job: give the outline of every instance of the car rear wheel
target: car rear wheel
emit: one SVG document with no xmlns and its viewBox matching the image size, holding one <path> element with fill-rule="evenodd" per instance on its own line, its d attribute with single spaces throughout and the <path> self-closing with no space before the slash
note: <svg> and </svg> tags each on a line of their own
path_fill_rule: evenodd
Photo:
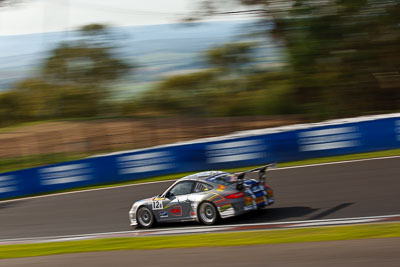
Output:
<svg viewBox="0 0 400 267">
<path fill-rule="evenodd" d="M 216 223 L 218 219 L 218 212 L 215 206 L 211 203 L 207 202 L 204 202 L 200 204 L 198 214 L 200 222 L 206 225 L 212 225 Z"/>
<path fill-rule="evenodd" d="M 153 225 L 154 221 L 154 217 L 152 213 L 148 208 L 143 206 L 144 207 L 139 208 L 138 212 L 137 213 L 137 218 L 138 226 L 141 228 L 149 228 Z"/>
</svg>

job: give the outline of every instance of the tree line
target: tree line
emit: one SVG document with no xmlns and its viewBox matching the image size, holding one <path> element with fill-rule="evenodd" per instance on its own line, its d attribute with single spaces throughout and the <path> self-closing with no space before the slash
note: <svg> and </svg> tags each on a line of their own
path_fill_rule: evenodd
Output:
<svg viewBox="0 0 400 267">
<path fill-rule="evenodd" d="M 37 75 L 19 82 L 12 89 L 0 94 L 0 121 L 5 124 L 29 121 L 65 118 L 94 117 L 111 113 L 114 104 L 109 101 L 110 91 L 110 85 L 132 71 L 132 67 L 113 53 L 114 45 L 108 29 L 105 25 L 97 24 L 92 24 L 81 27 L 77 40 L 61 43 L 51 51 L 49 55 L 43 62 Z"/>
<path fill-rule="evenodd" d="M 134 68 L 114 54 L 114 44 L 105 25 L 93 24 L 82 27 L 80 38 L 72 42 L 60 44 L 43 63 L 38 76 L 20 82 L 11 90 L 0 94 L 0 121 L 4 123 L 56 118 L 91 117 L 106 115 L 135 115 L 146 114 L 165 115 L 184 114 L 198 116 L 284 115 L 296 114 L 310 120 L 318 120 L 399 111 L 400 104 L 400 0 L 344 0 L 326 1 L 304 0 L 231 0 L 220 3 L 202 0 L 204 5 L 192 17 L 196 19 L 215 14 L 247 13 L 252 12 L 259 17 L 253 26 L 256 34 L 272 36 L 283 48 L 285 67 L 277 68 L 261 68 L 256 64 L 258 44 L 244 41 L 225 44 L 206 51 L 202 55 L 208 67 L 204 70 L 166 78 L 151 89 L 140 95 L 120 102 L 110 101 L 110 85 L 125 75 L 134 74 Z M 238 11 L 237 6 L 246 7 L 243 11 Z"/>
</svg>

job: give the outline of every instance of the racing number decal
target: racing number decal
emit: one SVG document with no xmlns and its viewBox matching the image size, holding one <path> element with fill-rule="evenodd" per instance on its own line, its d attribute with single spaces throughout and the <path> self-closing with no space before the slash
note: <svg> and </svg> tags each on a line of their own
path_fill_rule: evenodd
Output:
<svg viewBox="0 0 400 267">
<path fill-rule="evenodd" d="M 161 200 L 156 200 L 152 202 L 152 209 L 155 210 L 159 210 L 163 209 L 163 204 Z"/>
</svg>

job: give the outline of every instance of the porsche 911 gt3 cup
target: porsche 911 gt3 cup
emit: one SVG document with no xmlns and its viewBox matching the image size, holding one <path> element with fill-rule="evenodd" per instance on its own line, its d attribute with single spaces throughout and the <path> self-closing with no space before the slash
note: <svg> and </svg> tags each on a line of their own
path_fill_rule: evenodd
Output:
<svg viewBox="0 0 400 267">
<path fill-rule="evenodd" d="M 202 172 L 184 177 L 178 180 L 163 193 L 157 196 L 135 202 L 129 212 L 131 226 L 138 226 L 142 228 L 148 228 L 157 222 L 172 222 L 197 221 L 207 225 L 211 225 L 216 223 L 218 219 L 231 217 L 240 215 L 250 211 L 264 208 L 274 203 L 274 198 L 272 189 L 265 182 L 265 175 L 267 169 L 275 166 L 275 164 L 270 164 L 265 166 L 244 172 L 233 174 L 221 171 L 214 171 Z M 250 179 L 254 174 L 258 174 L 258 179 Z"/>
</svg>

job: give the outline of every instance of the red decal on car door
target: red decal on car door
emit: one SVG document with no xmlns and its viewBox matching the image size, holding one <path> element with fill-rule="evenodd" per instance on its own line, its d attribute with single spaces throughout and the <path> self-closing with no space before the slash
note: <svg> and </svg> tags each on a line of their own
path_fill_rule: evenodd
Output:
<svg viewBox="0 0 400 267">
<path fill-rule="evenodd" d="M 182 216 L 182 207 L 180 206 L 174 206 L 170 211 L 171 214 L 172 212 L 172 215 L 178 216 Z"/>
</svg>

